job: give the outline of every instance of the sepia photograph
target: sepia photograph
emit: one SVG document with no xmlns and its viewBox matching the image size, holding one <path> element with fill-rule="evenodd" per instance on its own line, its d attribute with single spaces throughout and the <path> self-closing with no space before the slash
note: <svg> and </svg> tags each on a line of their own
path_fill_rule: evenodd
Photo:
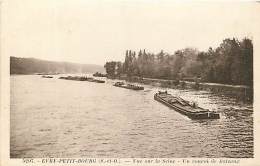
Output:
<svg viewBox="0 0 260 166">
<path fill-rule="evenodd" d="M 118 0 L 103 0 L 99 1 L 89 0 L 37 0 L 11 0 L 1 2 L 2 14 L 2 53 L 8 60 L 8 75 L 10 91 L 9 116 L 9 159 L 40 158 L 231 158 L 253 159 L 255 155 L 254 121 L 254 81 L 255 21 L 257 17 L 256 10 L 260 8 L 260 2 L 230 2 L 192 1 L 182 2 L 178 1 Z"/>
</svg>

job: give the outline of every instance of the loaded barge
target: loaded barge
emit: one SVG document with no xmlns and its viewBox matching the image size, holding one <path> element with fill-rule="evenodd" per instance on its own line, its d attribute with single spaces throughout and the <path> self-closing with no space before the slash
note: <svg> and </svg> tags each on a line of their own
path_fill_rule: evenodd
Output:
<svg viewBox="0 0 260 166">
<path fill-rule="evenodd" d="M 102 73 L 97 72 L 92 75 L 95 77 L 107 77 L 107 75 L 106 74 L 102 74 Z"/>
<path fill-rule="evenodd" d="M 87 77 L 81 76 L 83 77 L 77 76 L 68 76 L 66 77 L 59 77 L 59 79 L 71 80 L 78 81 L 84 81 L 93 82 L 100 83 L 104 83 L 106 82 L 102 80 L 98 80 L 91 77 Z"/>
<path fill-rule="evenodd" d="M 42 78 L 54 78 L 51 76 L 47 76 L 43 75 Z"/>
<path fill-rule="evenodd" d="M 122 82 L 116 82 L 114 85 L 114 86 L 128 89 L 137 90 L 144 90 L 144 87 L 131 84 L 126 84 Z"/>
<path fill-rule="evenodd" d="M 167 93 L 167 91 L 163 92 L 160 92 L 160 91 L 154 95 L 154 99 L 164 104 L 182 114 L 187 116 L 191 119 L 218 119 L 220 118 L 219 114 L 213 111 L 210 111 L 207 109 L 202 108 L 197 106 L 195 103 L 191 104 L 190 102 L 183 99 L 179 97 L 172 96 L 172 95 Z"/>
</svg>

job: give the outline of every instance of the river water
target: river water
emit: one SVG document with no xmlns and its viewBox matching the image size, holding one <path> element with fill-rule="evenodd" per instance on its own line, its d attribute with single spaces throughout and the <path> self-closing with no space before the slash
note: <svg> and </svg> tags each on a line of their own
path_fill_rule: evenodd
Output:
<svg viewBox="0 0 260 166">
<path fill-rule="evenodd" d="M 169 93 L 180 96 L 185 99 L 195 101 L 202 107 L 217 111 L 222 117 L 217 120 L 192 120 L 158 102 L 153 99 L 153 95 L 159 90 L 166 90 L 162 88 L 148 85 L 144 85 L 145 91 L 135 91 L 112 86 L 116 80 L 106 80 L 104 84 L 56 79 L 60 76 L 56 76 L 52 79 L 47 79 L 37 75 L 19 75 L 11 77 L 11 108 L 10 113 L 11 123 L 10 154 L 12 158 L 33 157 L 116 157 L 124 158 L 137 157 L 163 158 L 206 157 L 224 157 L 249 158 L 253 157 L 253 105 L 240 103 L 231 98 L 214 94 L 204 91 L 167 89 Z"/>
</svg>

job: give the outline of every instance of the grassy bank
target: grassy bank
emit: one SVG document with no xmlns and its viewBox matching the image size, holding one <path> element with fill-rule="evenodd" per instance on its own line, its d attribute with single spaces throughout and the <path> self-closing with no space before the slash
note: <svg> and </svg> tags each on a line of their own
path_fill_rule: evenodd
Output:
<svg viewBox="0 0 260 166">
<path fill-rule="evenodd" d="M 182 89 L 189 89 L 202 90 L 209 91 L 215 93 L 222 94 L 228 96 L 234 97 L 239 100 L 242 101 L 249 102 L 253 102 L 253 88 L 243 85 L 232 85 L 215 83 L 211 83 L 199 82 L 201 83 L 189 81 L 184 81 L 180 80 L 180 81 L 175 80 L 157 79 L 150 78 L 130 77 L 132 78 L 126 77 L 122 77 L 122 75 L 119 79 L 127 80 L 128 81 L 133 82 L 137 82 L 145 84 L 153 85 L 168 88 L 177 89 L 175 88 Z"/>
</svg>

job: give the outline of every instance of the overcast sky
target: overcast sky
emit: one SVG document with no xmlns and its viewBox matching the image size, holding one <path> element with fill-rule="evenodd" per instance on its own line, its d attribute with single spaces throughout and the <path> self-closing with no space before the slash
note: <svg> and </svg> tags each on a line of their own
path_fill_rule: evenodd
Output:
<svg viewBox="0 0 260 166">
<path fill-rule="evenodd" d="M 50 60 L 61 61 L 65 61 L 103 65 L 107 60 L 123 60 L 126 48 L 134 50 L 145 49 L 149 52 L 158 53 L 161 49 L 171 54 L 178 49 L 189 47 L 194 47 L 200 50 L 207 50 L 209 46 L 215 47 L 219 45 L 223 38 L 236 37 L 240 39 L 244 37 L 249 37 L 254 40 L 254 31 L 258 17 L 256 13 L 260 8 L 260 3 L 248 2 L 244 2 L 236 3 L 232 2 L 226 3 L 194 2 L 184 3 L 168 1 L 146 0 L 105 0 L 101 1 L 93 0 L 10 0 L 2 2 L 2 25 L 3 43 L 2 48 L 4 53 L 10 56 L 25 57 L 32 57 Z"/>
</svg>

